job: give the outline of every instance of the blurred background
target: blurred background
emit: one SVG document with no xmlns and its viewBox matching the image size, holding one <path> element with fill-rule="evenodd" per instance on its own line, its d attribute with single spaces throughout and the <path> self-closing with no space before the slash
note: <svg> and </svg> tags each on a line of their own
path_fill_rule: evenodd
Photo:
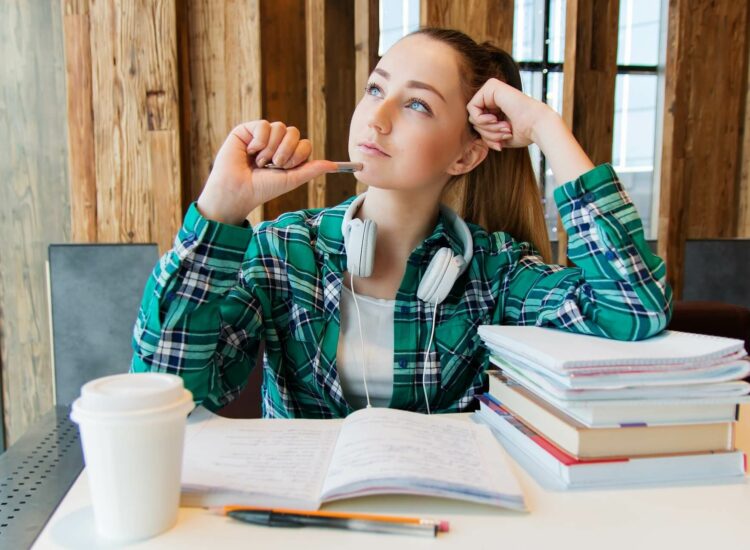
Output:
<svg viewBox="0 0 750 550">
<path fill-rule="evenodd" d="M 159 253 L 168 250 L 188 206 L 199 194 L 217 150 L 232 127 L 241 121 L 264 118 L 296 126 L 314 143 L 313 157 L 346 160 L 349 118 L 379 57 L 399 38 L 422 25 L 458 28 L 478 41 L 489 40 L 512 53 L 522 69 L 525 92 L 557 109 L 595 163 L 612 162 L 643 219 L 646 238 L 665 260 L 678 303 L 701 301 L 741 308 L 750 306 L 747 272 L 750 250 L 748 63 L 750 16 L 747 2 L 683 0 L 207 0 L 182 1 L 2 0 L 0 4 L 0 375 L 3 416 L 0 438 L 7 446 L 56 401 L 47 260 L 50 243 L 156 243 Z M 274 218 L 284 211 L 334 205 L 361 190 L 349 174 L 327 174 L 265 205 L 249 215 L 252 222 Z M 552 199 L 553 179 L 538 148 L 531 148 L 558 262 L 566 263 L 565 242 Z M 746 309 L 732 309 L 741 316 L 721 318 L 733 330 L 747 330 Z M 136 311 L 122 310 L 126 325 L 135 320 Z M 711 325 L 715 320 L 701 308 L 696 315 Z"/>
</svg>

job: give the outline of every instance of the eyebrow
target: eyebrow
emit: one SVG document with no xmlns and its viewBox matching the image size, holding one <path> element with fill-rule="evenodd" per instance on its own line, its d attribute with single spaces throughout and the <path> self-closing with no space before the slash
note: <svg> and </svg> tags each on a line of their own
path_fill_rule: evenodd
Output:
<svg viewBox="0 0 750 550">
<path fill-rule="evenodd" d="M 407 87 L 412 88 L 416 88 L 423 89 L 431 91 L 440 97 L 443 101 L 447 103 L 447 102 L 441 93 L 437 89 L 430 85 L 426 83 L 414 80 L 409 80 L 406 84 Z M 386 79 L 390 79 L 390 74 L 386 71 L 379 68 L 374 68 L 373 72 L 381 75 Z"/>
</svg>

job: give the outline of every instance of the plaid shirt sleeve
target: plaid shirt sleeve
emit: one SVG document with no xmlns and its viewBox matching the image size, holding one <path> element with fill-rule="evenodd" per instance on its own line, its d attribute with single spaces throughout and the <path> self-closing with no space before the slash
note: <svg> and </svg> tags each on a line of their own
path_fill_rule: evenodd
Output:
<svg viewBox="0 0 750 550">
<path fill-rule="evenodd" d="M 193 202 L 186 214 L 183 225 L 176 236 L 173 248 L 164 255 L 154 269 L 146 285 L 133 333 L 133 354 L 130 372 L 168 372 L 182 377 L 186 387 L 193 392 L 194 401 L 218 407 L 232 400 L 246 384 L 250 370 L 255 364 L 262 332 L 263 293 L 260 287 L 241 275 L 243 258 L 252 256 L 255 243 L 253 228 L 234 226 L 204 219 Z"/>
<path fill-rule="evenodd" d="M 494 256 L 510 266 L 500 283 L 498 310 L 493 321 L 506 324 L 548 326 L 588 334 L 623 340 L 639 340 L 655 335 L 666 327 L 672 314 L 672 292 L 666 280 L 665 262 L 650 251 L 645 240 L 641 219 L 610 164 L 602 164 L 556 189 L 554 195 L 568 238 L 568 257 L 578 267 L 547 265 L 529 244 L 516 242 L 505 233 L 494 233 Z"/>
</svg>

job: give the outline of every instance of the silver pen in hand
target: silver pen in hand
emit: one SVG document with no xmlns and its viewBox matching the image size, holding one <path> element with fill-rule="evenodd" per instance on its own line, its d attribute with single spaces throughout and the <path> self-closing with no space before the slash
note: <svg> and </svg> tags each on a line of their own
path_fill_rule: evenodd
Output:
<svg viewBox="0 0 750 550">
<path fill-rule="evenodd" d="M 351 162 L 334 162 L 337 166 L 336 173 L 352 173 L 356 171 L 361 171 L 363 168 L 363 163 Z M 261 168 L 284 170 L 285 168 L 277 166 L 272 163 L 268 163 Z"/>
</svg>

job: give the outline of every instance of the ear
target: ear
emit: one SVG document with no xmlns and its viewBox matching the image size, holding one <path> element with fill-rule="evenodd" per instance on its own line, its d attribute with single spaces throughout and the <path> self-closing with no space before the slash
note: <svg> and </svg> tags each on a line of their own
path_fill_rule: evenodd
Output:
<svg viewBox="0 0 750 550">
<path fill-rule="evenodd" d="M 447 168 L 446 172 L 451 175 L 461 175 L 469 172 L 472 170 L 485 159 L 489 151 L 489 147 L 480 136 L 472 139 L 465 147 L 462 155 Z"/>
</svg>

